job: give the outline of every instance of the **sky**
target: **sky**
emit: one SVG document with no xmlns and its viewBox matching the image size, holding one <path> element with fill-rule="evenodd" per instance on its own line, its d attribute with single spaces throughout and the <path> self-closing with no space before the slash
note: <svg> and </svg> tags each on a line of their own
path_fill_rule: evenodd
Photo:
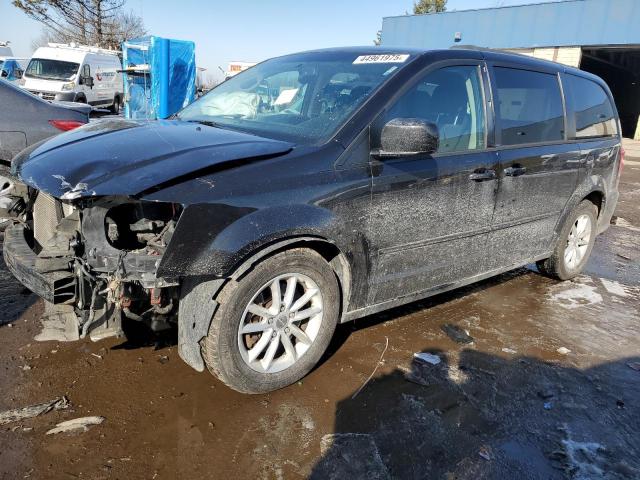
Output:
<svg viewBox="0 0 640 480">
<path fill-rule="evenodd" d="M 371 45 L 382 23 L 383 17 L 403 14 L 412 10 L 413 0 L 238 0 L 228 1 L 206 0 L 127 0 L 126 8 L 141 16 L 149 33 L 169 38 L 191 40 L 196 43 L 196 63 L 207 70 L 216 80 L 222 77 L 219 66 L 226 71 L 229 61 L 259 61 L 278 55 L 317 48 L 356 45 Z M 29 57 L 32 53 L 32 43 L 40 34 L 42 27 L 12 5 L 11 0 L 0 0 L 0 41 L 10 40 L 14 55 Z M 448 0 L 447 10 L 461 10 L 542 2 L 551 0 Z"/>
</svg>

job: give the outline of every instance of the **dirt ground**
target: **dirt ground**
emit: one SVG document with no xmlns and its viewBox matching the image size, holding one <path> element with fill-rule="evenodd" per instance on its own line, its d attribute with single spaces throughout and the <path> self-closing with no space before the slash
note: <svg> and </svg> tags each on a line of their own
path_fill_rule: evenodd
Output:
<svg viewBox="0 0 640 480">
<path fill-rule="evenodd" d="M 341 326 L 326 360 L 300 383 L 272 394 L 248 397 L 231 391 L 208 374 L 195 372 L 178 358 L 175 333 L 154 337 L 129 328 L 129 340 L 84 341 L 66 344 L 33 342 L 42 306 L 35 296 L 24 290 L 2 266 L 0 274 L 0 344 L 0 411 L 68 396 L 71 408 L 0 426 L 0 477 L 45 479 L 296 478 L 344 478 L 549 479 L 640 479 L 640 372 L 632 368 L 640 359 L 640 158 L 628 158 L 622 179 L 617 223 L 598 239 L 587 272 L 572 282 L 555 282 L 527 267 L 467 288 Z M 45 435 L 57 422 L 90 415 L 104 416 L 106 421 L 82 433 Z M 455 343 L 441 328 L 448 323 L 468 331 L 473 343 Z M 442 361 L 437 366 L 412 360 L 415 352 L 437 353 Z M 359 390 L 383 357 L 371 381 Z"/>
</svg>

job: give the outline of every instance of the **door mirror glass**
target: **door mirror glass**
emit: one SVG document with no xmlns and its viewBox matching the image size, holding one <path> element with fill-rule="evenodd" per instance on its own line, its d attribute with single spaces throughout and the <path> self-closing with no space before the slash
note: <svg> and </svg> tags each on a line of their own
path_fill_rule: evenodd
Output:
<svg viewBox="0 0 640 480">
<path fill-rule="evenodd" d="M 430 122 L 416 118 L 396 118 L 386 123 L 381 132 L 379 157 L 394 157 L 410 155 L 427 154 L 432 154 L 438 151 L 439 143 L 439 135 L 437 126 Z"/>
</svg>

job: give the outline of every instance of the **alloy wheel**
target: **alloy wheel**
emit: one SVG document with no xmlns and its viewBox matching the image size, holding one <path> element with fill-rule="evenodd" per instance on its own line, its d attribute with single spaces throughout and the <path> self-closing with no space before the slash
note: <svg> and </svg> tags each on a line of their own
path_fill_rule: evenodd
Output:
<svg viewBox="0 0 640 480">
<path fill-rule="evenodd" d="M 306 353 L 317 337 L 323 320 L 323 302 L 322 293 L 316 283 L 308 276 L 296 273 L 288 273 L 278 276 L 261 287 L 245 308 L 238 330 L 238 344 L 241 355 L 246 364 L 254 370 L 263 373 L 276 373 L 292 366 Z"/>
<path fill-rule="evenodd" d="M 568 269 L 573 270 L 580 265 L 586 254 L 591 240 L 592 228 L 592 223 L 591 218 L 587 215 L 583 214 L 576 219 L 569 233 L 564 254 L 565 265 Z"/>
</svg>

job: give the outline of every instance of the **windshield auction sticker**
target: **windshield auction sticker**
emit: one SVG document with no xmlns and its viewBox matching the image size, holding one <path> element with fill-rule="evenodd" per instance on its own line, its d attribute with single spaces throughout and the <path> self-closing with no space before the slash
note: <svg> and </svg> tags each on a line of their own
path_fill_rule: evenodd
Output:
<svg viewBox="0 0 640 480">
<path fill-rule="evenodd" d="M 368 55 L 358 56 L 353 62 L 353 64 L 360 64 L 383 63 L 403 63 L 409 58 L 410 54 L 379 54 L 375 55 Z"/>
</svg>

